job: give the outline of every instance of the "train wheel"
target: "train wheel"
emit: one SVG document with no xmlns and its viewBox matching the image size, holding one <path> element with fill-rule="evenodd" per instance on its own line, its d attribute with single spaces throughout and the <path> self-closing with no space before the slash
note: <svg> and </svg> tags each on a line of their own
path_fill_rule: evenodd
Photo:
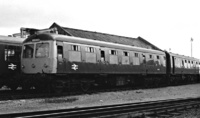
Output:
<svg viewBox="0 0 200 118">
<path fill-rule="evenodd" d="M 91 83 L 89 82 L 81 82 L 81 85 L 80 86 L 83 92 L 87 92 L 91 87 Z"/>
</svg>

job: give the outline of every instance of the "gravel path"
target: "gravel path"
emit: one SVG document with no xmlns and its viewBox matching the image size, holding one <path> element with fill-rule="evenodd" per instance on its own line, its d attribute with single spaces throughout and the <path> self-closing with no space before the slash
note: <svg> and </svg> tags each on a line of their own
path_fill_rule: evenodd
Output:
<svg viewBox="0 0 200 118">
<path fill-rule="evenodd" d="M 35 99 L 28 99 L 16 100 L 0 101 L 0 114 L 6 113 L 35 111 L 43 110 L 58 109 L 69 108 L 73 108 L 89 106 L 105 105 L 114 104 L 124 103 L 137 102 L 151 101 L 169 99 L 179 98 L 192 97 L 196 97 L 200 96 L 200 84 L 195 84 L 191 85 L 187 85 L 172 87 L 157 88 L 151 89 L 131 90 L 124 91 L 118 92 L 111 92 L 97 93 L 89 95 L 88 94 L 84 95 L 71 96 L 55 98 Z"/>
</svg>

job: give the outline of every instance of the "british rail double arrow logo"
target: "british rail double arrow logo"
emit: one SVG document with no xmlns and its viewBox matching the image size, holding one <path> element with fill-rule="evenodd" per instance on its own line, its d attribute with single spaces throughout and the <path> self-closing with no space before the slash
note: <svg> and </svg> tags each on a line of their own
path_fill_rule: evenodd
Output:
<svg viewBox="0 0 200 118">
<path fill-rule="evenodd" d="M 73 64 L 71 68 L 72 69 L 76 71 L 77 69 L 78 71 L 78 66 L 79 65 Z"/>
<path fill-rule="evenodd" d="M 17 67 L 18 66 L 12 63 L 9 65 L 8 64 L 8 69 L 15 70 Z"/>
</svg>

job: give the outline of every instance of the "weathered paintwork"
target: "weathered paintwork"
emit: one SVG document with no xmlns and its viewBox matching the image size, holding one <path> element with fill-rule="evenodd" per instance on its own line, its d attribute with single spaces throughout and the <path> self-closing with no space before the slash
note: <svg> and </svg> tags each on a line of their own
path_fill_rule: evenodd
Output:
<svg viewBox="0 0 200 118">
<path fill-rule="evenodd" d="M 21 57 L 21 62 L 22 72 L 31 76 L 30 78 L 35 78 L 35 83 L 38 83 L 38 77 L 40 76 L 39 80 L 43 80 L 42 84 L 49 84 L 55 88 L 71 88 L 69 86 L 80 85 L 85 92 L 90 84 L 97 85 L 102 85 L 121 86 L 125 85 L 140 86 L 152 86 L 169 85 L 172 83 L 178 83 L 179 81 L 190 82 L 194 81 L 199 81 L 198 75 L 199 73 L 199 63 L 198 59 L 191 58 L 174 54 L 168 52 L 142 48 L 133 46 L 87 39 L 69 36 L 54 34 L 37 34 L 29 37 L 23 43 L 23 50 L 27 51 L 25 47 L 29 45 L 32 45 L 31 49 L 33 49 L 31 58 L 24 58 L 24 51 Z M 197 65 L 189 68 L 185 68 L 181 67 L 179 62 L 174 59 L 176 58 L 193 62 Z M 44 54 L 49 55 L 39 58 L 35 57 L 37 54 Z M 48 48 L 45 48 L 44 44 L 49 44 Z M 37 45 L 41 45 L 42 46 L 36 49 Z M 40 75 L 36 78 L 34 75 Z M 42 52 L 38 53 L 37 49 Z M 180 67 L 176 66 L 179 64 Z M 49 79 L 45 79 L 45 77 Z"/>
<path fill-rule="evenodd" d="M 172 53 L 169 53 L 170 57 L 171 66 L 171 70 L 170 73 L 173 74 L 199 74 L 199 64 L 200 64 L 198 59 L 191 57 L 180 55 Z"/>
<path fill-rule="evenodd" d="M 25 73 L 54 73 L 63 74 L 78 73 L 95 74 L 93 73 L 100 74 L 156 74 L 166 74 L 166 63 L 164 59 L 165 55 L 165 52 L 154 50 L 147 49 L 119 44 L 92 40 L 79 38 L 60 35 L 46 34 L 38 34 L 40 35 L 35 35 L 25 40 L 23 44 L 30 43 L 34 43 L 32 44 L 39 43 L 35 40 L 39 39 L 38 42 L 48 42 L 51 44 L 50 51 L 50 56 L 45 59 L 41 58 L 23 59 L 22 57 L 22 66 L 25 66 L 21 70 Z M 93 47 L 95 50 L 95 59 L 94 62 L 87 62 L 88 58 L 94 58 L 94 57 L 85 56 L 88 54 L 85 50 L 86 47 Z M 58 59 L 57 52 L 57 46 L 62 46 L 63 51 L 62 58 Z M 76 45 L 80 46 L 80 51 L 76 52 L 71 51 L 71 45 Z M 113 55 L 109 54 L 109 50 L 113 49 L 117 51 L 117 55 Z M 135 64 L 134 53 L 138 53 L 138 64 Z M 101 61 L 101 51 L 104 51 L 105 55 L 105 60 Z M 127 51 L 129 54 L 126 58 L 123 54 L 123 51 Z M 74 58 L 81 58 L 74 61 L 70 61 L 70 56 Z M 45 69 L 43 65 L 48 65 L 49 69 Z M 151 59 L 148 58 L 149 55 L 153 55 L 153 58 Z M 159 60 L 156 59 L 156 56 L 160 56 Z M 114 64 L 110 63 L 115 60 Z M 124 63 L 127 61 L 129 62 L 128 64 Z M 78 52 L 80 54 L 74 54 Z M 32 65 L 35 65 L 33 69 Z"/>
</svg>

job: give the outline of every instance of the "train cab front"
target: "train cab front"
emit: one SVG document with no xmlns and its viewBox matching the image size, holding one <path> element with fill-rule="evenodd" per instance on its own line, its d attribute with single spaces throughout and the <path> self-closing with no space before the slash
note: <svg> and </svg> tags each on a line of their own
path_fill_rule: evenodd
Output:
<svg viewBox="0 0 200 118">
<path fill-rule="evenodd" d="M 23 73 L 28 74 L 44 73 L 46 74 L 55 73 L 55 60 L 56 58 L 54 56 L 54 45 L 55 45 L 54 41 L 44 40 L 41 38 L 39 37 L 35 37 L 28 40 L 28 41 L 23 43 L 21 59 L 21 69 Z"/>
</svg>

